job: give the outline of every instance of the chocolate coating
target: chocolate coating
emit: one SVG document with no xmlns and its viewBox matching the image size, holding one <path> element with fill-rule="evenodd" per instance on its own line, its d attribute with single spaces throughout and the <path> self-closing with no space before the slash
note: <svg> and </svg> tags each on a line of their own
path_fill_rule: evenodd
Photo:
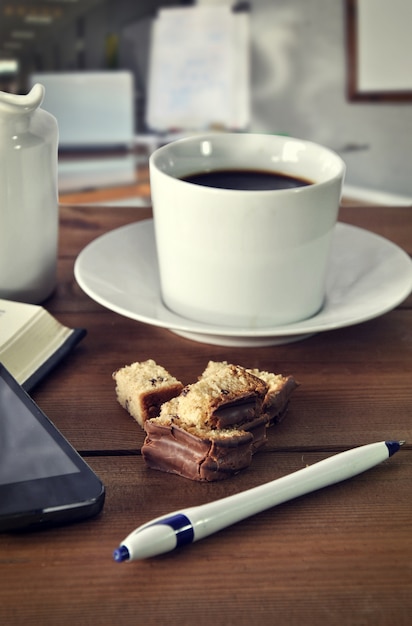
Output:
<svg viewBox="0 0 412 626">
<path fill-rule="evenodd" d="M 175 425 L 164 426 L 150 420 L 145 423 L 145 428 L 147 435 L 141 451 L 144 459 L 148 467 L 176 474 L 192 480 L 203 481 L 215 481 L 224 479 L 249 466 L 251 462 L 254 439 L 252 432 L 244 432 L 232 437 L 217 439 L 201 438 L 190 433 Z"/>
<path fill-rule="evenodd" d="M 254 419 L 257 413 L 257 397 L 247 397 L 239 400 L 224 404 L 213 411 L 211 422 L 218 428 L 227 428 L 232 426 L 239 425 Z"/>
<path fill-rule="evenodd" d="M 267 440 L 267 422 L 266 417 L 263 415 L 241 426 L 243 431 L 251 433 L 253 437 L 252 448 L 252 454 L 253 454 L 264 445 L 266 444 Z"/>
<path fill-rule="evenodd" d="M 271 426 L 277 423 L 280 423 L 285 415 L 289 399 L 294 390 L 298 387 L 298 384 L 292 376 L 289 376 L 277 394 L 269 394 L 262 407 L 262 411 L 266 418 L 268 426 Z"/>
</svg>

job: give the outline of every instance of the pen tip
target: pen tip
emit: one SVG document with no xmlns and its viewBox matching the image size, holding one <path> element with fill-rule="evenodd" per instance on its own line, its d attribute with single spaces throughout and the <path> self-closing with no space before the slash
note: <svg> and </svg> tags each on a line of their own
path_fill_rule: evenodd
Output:
<svg viewBox="0 0 412 626">
<path fill-rule="evenodd" d="M 113 556 L 114 560 L 117 562 L 123 562 L 129 560 L 130 556 L 129 552 L 126 546 L 122 545 L 114 551 Z"/>
<path fill-rule="evenodd" d="M 402 446 L 407 442 L 404 440 L 400 440 L 399 443 L 400 446 Z"/>
<path fill-rule="evenodd" d="M 387 449 L 388 447 L 389 457 L 390 457 L 398 451 L 399 451 L 400 447 L 406 442 L 404 441 L 395 441 L 391 440 L 393 441 L 387 441 L 385 442 Z"/>
</svg>

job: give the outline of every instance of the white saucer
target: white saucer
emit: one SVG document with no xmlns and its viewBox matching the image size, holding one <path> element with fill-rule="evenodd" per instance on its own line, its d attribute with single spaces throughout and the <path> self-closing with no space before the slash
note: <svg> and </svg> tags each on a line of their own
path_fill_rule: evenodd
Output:
<svg viewBox="0 0 412 626">
<path fill-rule="evenodd" d="M 323 308 L 318 314 L 304 321 L 282 326 L 255 329 L 224 327 L 209 325 L 183 318 L 166 308 L 161 298 L 153 225 L 153 221 L 149 219 L 125 226 L 105 234 L 90 243 L 79 255 L 75 264 L 75 278 L 82 289 L 93 299 L 107 308 L 129 318 L 156 326 L 166 328 L 179 335 L 198 342 L 226 346 L 252 347 L 276 345 L 304 339 L 312 334 L 355 324 L 374 318 L 394 308 L 408 296 L 412 289 L 412 262 L 408 255 L 393 243 L 377 235 L 356 227 L 338 223 L 335 231 L 327 283 L 327 294 Z"/>
</svg>

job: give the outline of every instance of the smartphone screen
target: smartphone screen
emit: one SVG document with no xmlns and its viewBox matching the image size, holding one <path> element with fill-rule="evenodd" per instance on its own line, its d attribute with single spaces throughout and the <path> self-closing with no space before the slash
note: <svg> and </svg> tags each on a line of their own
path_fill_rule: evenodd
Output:
<svg viewBox="0 0 412 626">
<path fill-rule="evenodd" d="M 104 486 L 88 465 L 50 421 L 6 369 L 0 363 L 0 530 L 5 530 L 65 523 L 79 520 L 97 514 L 103 506 L 105 493 Z"/>
</svg>

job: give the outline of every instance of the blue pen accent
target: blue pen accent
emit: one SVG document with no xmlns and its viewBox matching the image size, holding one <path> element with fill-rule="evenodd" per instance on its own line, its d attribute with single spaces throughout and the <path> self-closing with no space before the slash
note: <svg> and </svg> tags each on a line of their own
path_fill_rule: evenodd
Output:
<svg viewBox="0 0 412 626">
<path fill-rule="evenodd" d="M 389 453 L 389 457 L 396 453 L 405 442 L 403 441 L 386 441 L 385 444 L 387 446 Z"/>
<path fill-rule="evenodd" d="M 114 551 L 113 556 L 114 560 L 117 562 L 121 562 L 129 560 L 130 556 L 129 551 L 126 546 L 122 545 Z"/>
<path fill-rule="evenodd" d="M 194 539 L 194 533 L 192 523 L 188 517 L 181 513 L 177 513 L 177 514 L 164 518 L 160 521 L 156 522 L 154 525 L 158 524 L 167 525 L 173 528 L 176 534 L 176 547 L 178 547 L 192 543 Z"/>
</svg>

